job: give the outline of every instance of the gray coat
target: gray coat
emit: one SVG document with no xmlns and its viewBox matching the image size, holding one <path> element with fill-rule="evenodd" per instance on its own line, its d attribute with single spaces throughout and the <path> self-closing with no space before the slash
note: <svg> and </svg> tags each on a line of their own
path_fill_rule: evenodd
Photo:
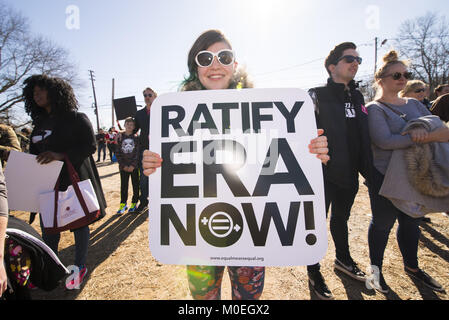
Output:
<svg viewBox="0 0 449 320">
<path fill-rule="evenodd" d="M 449 210 L 449 143 L 444 143 L 434 142 L 425 144 L 414 144 L 407 148 L 394 150 L 387 169 L 382 187 L 379 194 L 391 200 L 397 208 L 413 217 L 419 217 L 428 213 L 439 212 L 444 212 Z M 402 131 L 404 132 L 412 128 L 423 127 L 429 132 L 446 125 L 436 116 L 424 116 L 417 119 L 409 121 Z"/>
</svg>

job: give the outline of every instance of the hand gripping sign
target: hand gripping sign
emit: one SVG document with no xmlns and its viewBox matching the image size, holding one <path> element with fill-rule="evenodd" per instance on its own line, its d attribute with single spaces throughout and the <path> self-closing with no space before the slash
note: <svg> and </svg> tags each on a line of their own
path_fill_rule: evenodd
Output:
<svg viewBox="0 0 449 320">
<path fill-rule="evenodd" d="M 246 89 L 242 90 L 211 90 L 175 93 L 161 95 L 154 101 L 151 109 L 150 150 L 160 154 L 163 160 L 162 167 L 149 178 L 149 242 L 152 255 L 162 263 L 186 265 L 273 266 L 311 265 L 321 260 L 327 251 L 327 237 L 322 170 L 321 162 L 307 150 L 310 141 L 317 136 L 313 104 L 307 92 L 297 89 Z"/>
</svg>

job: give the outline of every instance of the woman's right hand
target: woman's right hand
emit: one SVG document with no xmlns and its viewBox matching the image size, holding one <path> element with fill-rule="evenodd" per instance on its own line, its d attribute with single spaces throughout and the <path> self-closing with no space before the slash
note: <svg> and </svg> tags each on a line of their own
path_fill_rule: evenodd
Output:
<svg viewBox="0 0 449 320">
<path fill-rule="evenodd" d="M 163 161 L 159 154 L 152 152 L 149 150 L 145 150 L 143 153 L 142 165 L 143 169 L 143 172 L 147 177 L 155 172 L 157 168 L 161 167 L 162 161 Z"/>
<path fill-rule="evenodd" d="M 37 162 L 42 165 L 50 163 L 50 162 L 58 160 L 59 161 L 63 161 L 64 159 L 64 154 L 48 151 L 47 151 L 40 154 L 36 157 Z"/>
</svg>

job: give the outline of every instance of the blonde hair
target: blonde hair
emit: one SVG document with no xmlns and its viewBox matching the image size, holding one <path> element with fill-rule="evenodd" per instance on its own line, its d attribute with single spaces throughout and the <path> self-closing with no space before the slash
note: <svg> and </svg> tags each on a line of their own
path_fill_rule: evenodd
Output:
<svg viewBox="0 0 449 320">
<path fill-rule="evenodd" d="M 424 87 L 425 90 L 427 87 L 426 83 L 420 80 L 411 80 L 409 81 L 408 81 L 406 86 L 399 94 L 400 97 L 407 97 L 409 93 L 413 92 L 414 91 L 418 88 L 420 87 Z"/>
<path fill-rule="evenodd" d="M 390 67 L 397 64 L 401 64 L 407 67 L 409 66 L 409 62 L 404 60 L 399 60 L 399 56 L 396 50 L 391 50 L 383 57 L 383 61 L 384 63 L 376 73 L 375 76 L 375 80 L 377 81 L 385 77 Z"/>
<path fill-rule="evenodd" d="M 374 77 L 374 82 L 373 87 L 374 87 L 376 91 L 376 95 L 375 99 L 379 99 L 382 94 L 382 89 L 379 84 L 379 81 L 383 79 L 388 73 L 390 68 L 395 65 L 397 64 L 401 64 L 406 67 L 410 66 L 409 65 L 409 62 L 404 60 L 399 60 L 399 56 L 398 52 L 394 50 L 390 50 L 383 58 L 383 64 L 376 73 Z"/>
</svg>

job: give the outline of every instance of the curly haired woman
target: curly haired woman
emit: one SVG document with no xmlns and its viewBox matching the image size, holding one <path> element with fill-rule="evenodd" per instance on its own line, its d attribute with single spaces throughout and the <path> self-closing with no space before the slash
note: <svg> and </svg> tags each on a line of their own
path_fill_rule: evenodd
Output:
<svg viewBox="0 0 449 320">
<path fill-rule="evenodd" d="M 66 154 L 79 176 L 80 180 L 90 179 L 95 190 L 100 207 L 101 217 L 105 215 L 106 203 L 98 173 L 92 154 L 96 151 L 95 135 L 90 121 L 85 114 L 78 112 L 78 103 L 71 86 L 65 80 L 44 75 L 33 75 L 25 80 L 23 92 L 26 112 L 30 115 L 34 126 L 31 136 L 30 153 L 36 155 L 38 163 L 46 164 L 56 160 L 63 160 Z M 73 231 L 75 239 L 75 264 L 79 270 L 66 284 L 67 289 L 78 289 L 87 274 L 86 262 L 89 243 L 89 226 L 87 225 Z M 57 254 L 58 246 L 60 239 L 60 234 L 46 234 L 43 230 L 43 238 L 46 243 Z M 60 174 L 60 191 L 66 190 L 71 183 L 65 164 Z M 43 227 L 42 219 L 40 219 L 42 231 Z"/>
</svg>

